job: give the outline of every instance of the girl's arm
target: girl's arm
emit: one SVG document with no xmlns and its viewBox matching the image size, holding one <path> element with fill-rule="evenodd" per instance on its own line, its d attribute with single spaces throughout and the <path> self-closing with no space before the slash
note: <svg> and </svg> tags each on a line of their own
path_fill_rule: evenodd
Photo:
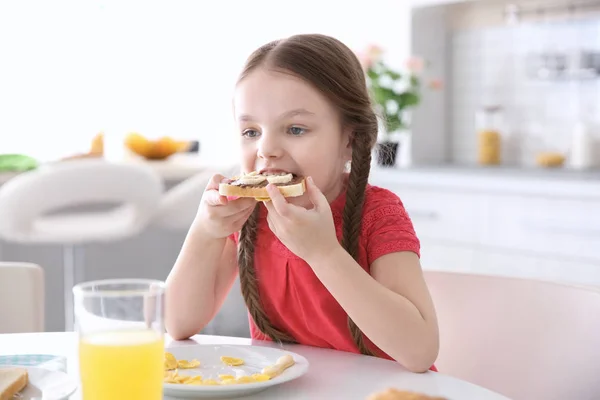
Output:
<svg viewBox="0 0 600 400">
<path fill-rule="evenodd" d="M 439 346 L 437 321 L 433 304 L 423 278 L 417 251 L 419 246 L 410 221 L 396 195 L 380 191 L 379 200 L 365 201 L 364 222 L 363 230 L 368 237 L 366 249 L 370 264 L 370 275 L 344 250 L 337 237 L 331 209 L 327 199 L 309 176 L 307 180 L 307 191 L 314 207 L 307 209 L 288 203 L 274 185 L 267 186 L 272 201 L 264 203 L 268 210 L 267 221 L 270 228 L 286 247 L 309 264 L 318 278 L 366 336 L 382 350 L 409 369 L 416 372 L 426 371 L 431 367 L 437 357 Z M 403 251 L 388 252 L 391 247 Z"/>
<path fill-rule="evenodd" d="M 200 332 L 217 313 L 225 299 L 237 275 L 236 244 L 229 238 L 214 239 L 207 236 L 194 224 L 189 231 L 175 264 L 166 281 L 166 329 L 170 336 L 177 340 L 186 339 Z"/>
<path fill-rule="evenodd" d="M 317 276 L 366 336 L 382 350 L 413 372 L 425 372 L 432 366 L 437 357 L 439 349 L 439 339 L 436 313 L 423 277 L 418 256 L 412 252 L 397 252 L 384 255 L 376 259 L 371 265 L 371 276 L 366 272 L 341 246 L 327 256 L 308 261 Z"/>
</svg>

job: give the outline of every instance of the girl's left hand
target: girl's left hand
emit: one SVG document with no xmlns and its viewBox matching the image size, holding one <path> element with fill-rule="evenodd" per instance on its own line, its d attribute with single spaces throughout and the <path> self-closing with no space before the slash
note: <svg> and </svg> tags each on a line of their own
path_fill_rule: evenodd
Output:
<svg viewBox="0 0 600 400">
<path fill-rule="evenodd" d="M 336 234 L 331 208 L 326 198 L 310 177 L 306 179 L 307 194 L 314 206 L 311 210 L 288 203 L 275 185 L 268 185 L 267 189 L 272 200 L 264 203 L 268 210 L 267 220 L 271 230 L 289 250 L 310 264 L 312 259 L 317 259 L 331 253 L 335 248 L 340 247 Z"/>
</svg>

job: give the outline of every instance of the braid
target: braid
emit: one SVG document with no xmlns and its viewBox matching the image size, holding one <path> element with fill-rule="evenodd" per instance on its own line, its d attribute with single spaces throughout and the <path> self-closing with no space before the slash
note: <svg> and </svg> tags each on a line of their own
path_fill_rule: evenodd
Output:
<svg viewBox="0 0 600 400">
<path fill-rule="evenodd" d="M 259 294 L 254 266 L 254 248 L 256 236 L 259 210 L 259 204 L 255 209 L 240 231 L 238 251 L 238 261 L 241 291 L 251 316 L 259 330 L 272 339 L 273 341 L 294 343 L 295 341 L 291 336 L 279 330 L 272 325 L 262 307 Z"/>
<path fill-rule="evenodd" d="M 365 196 L 366 187 L 370 170 L 371 155 L 369 146 L 358 144 L 353 145 L 351 168 L 348 183 L 345 206 L 343 212 L 343 230 L 342 247 L 358 262 L 358 243 L 361 230 L 362 212 Z M 367 346 L 365 342 L 364 336 L 359 328 L 349 316 L 348 318 L 348 326 L 353 339 L 359 350 L 362 354 L 374 356 L 374 354 Z M 355 141 L 364 138 L 361 134 L 354 137 Z"/>
</svg>

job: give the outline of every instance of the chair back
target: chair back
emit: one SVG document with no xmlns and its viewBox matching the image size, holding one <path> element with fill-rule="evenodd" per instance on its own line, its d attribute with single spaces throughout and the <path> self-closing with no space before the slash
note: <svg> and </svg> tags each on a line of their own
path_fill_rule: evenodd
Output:
<svg viewBox="0 0 600 400">
<path fill-rule="evenodd" d="M 187 231 L 190 227 L 196 217 L 199 205 L 205 190 L 213 175 L 220 173 L 227 177 L 239 174 L 240 168 L 238 164 L 227 167 L 222 172 L 216 168 L 211 168 L 204 170 L 181 182 L 164 193 L 161 199 L 154 219 L 152 225 L 168 230 Z"/>
<path fill-rule="evenodd" d="M 23 173 L 11 179 L 0 187 L 0 236 L 8 241 L 19 242 L 78 243 L 99 240 L 111 240 L 132 235 L 142 230 L 153 217 L 163 191 L 163 181 L 150 167 L 136 164 L 120 164 L 99 160 L 82 159 L 59 162 L 42 166 L 38 169 Z M 72 211 L 77 209 L 86 211 Z"/>
<path fill-rule="evenodd" d="M 425 271 L 425 277 L 438 313 L 440 333 L 440 353 L 436 365 L 440 372 L 460 378 L 500 393 L 514 400 L 600 399 L 600 382 L 597 365 L 600 358 L 600 290 L 526 279 L 449 272 Z"/>
<path fill-rule="evenodd" d="M 45 295 L 44 272 L 40 266 L 32 263 L 12 262 L 0 262 L 0 334 L 9 333 L 43 332 L 45 320 Z"/>
</svg>

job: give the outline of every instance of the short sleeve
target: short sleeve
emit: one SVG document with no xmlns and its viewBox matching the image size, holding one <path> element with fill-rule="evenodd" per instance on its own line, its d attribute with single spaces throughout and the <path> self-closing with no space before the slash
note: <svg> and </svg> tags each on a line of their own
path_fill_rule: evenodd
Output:
<svg viewBox="0 0 600 400">
<path fill-rule="evenodd" d="M 397 252 L 409 251 L 416 253 L 420 258 L 420 242 L 416 235 L 412 222 L 401 201 L 395 194 L 387 190 L 378 188 L 373 188 L 371 193 L 368 194 L 367 204 L 365 204 L 363 222 L 363 227 L 366 238 L 366 250 L 369 265 L 378 258 L 386 254 Z"/>
</svg>

